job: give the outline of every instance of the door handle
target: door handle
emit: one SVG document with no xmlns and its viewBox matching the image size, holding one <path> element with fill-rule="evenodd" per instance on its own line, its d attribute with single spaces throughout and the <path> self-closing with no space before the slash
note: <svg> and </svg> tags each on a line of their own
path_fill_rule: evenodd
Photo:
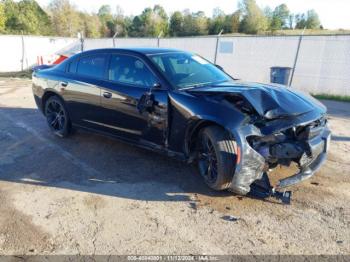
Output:
<svg viewBox="0 0 350 262">
<path fill-rule="evenodd" d="M 60 82 L 60 85 L 63 87 L 67 87 L 68 83 L 69 82 Z"/>
<path fill-rule="evenodd" d="M 112 93 L 108 92 L 104 92 L 103 95 L 105 98 L 111 98 L 112 97 Z"/>
</svg>

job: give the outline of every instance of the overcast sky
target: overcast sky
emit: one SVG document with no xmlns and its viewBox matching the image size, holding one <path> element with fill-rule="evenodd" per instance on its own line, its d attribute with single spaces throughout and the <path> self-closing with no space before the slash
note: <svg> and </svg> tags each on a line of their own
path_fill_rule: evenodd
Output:
<svg viewBox="0 0 350 262">
<path fill-rule="evenodd" d="M 168 13 L 178 10 L 182 11 L 187 8 L 194 12 L 200 10 L 205 12 L 207 16 L 211 16 L 212 11 L 215 7 L 219 7 L 227 13 L 231 13 L 237 9 L 238 0 L 88 0 L 69 0 L 81 10 L 89 12 L 96 12 L 101 5 L 108 4 L 112 7 L 112 11 L 118 4 L 123 10 L 126 15 L 138 15 L 146 7 L 154 6 L 156 4 L 163 6 Z M 346 29 L 350 29 L 350 0 L 257 0 L 258 5 L 262 7 L 269 6 L 272 8 L 282 3 L 286 3 L 292 13 L 296 13 L 305 12 L 310 9 L 315 9 L 318 14 L 319 14 L 322 25 L 326 28 L 331 29 L 336 29 L 341 28 Z M 41 5 L 46 6 L 51 0 L 37 0 Z"/>
</svg>

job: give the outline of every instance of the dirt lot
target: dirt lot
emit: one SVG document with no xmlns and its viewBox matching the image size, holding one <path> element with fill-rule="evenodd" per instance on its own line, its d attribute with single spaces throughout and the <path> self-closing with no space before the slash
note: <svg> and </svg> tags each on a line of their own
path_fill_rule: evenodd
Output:
<svg viewBox="0 0 350 262">
<path fill-rule="evenodd" d="M 265 201 L 236 196 L 230 193 L 219 193 L 209 190 L 195 173 L 194 168 L 168 158 L 103 137 L 79 131 L 68 139 L 60 139 L 50 133 L 43 117 L 36 108 L 31 93 L 30 80 L 0 78 L 0 254 L 7 254 L 299 254 L 350 254 L 350 104 L 325 101 L 330 111 L 330 125 L 333 132 L 333 139 L 328 161 L 317 175 L 294 188 L 292 204 L 288 206 L 282 205 L 273 200 Z M 237 221 L 229 221 L 225 218 L 230 215 L 236 217 Z"/>
</svg>

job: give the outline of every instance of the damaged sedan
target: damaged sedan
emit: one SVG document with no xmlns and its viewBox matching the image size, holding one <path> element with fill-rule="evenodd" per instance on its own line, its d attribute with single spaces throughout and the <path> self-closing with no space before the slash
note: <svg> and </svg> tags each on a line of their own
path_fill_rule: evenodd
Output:
<svg viewBox="0 0 350 262">
<path fill-rule="evenodd" d="M 81 128 L 120 139 L 197 165 L 199 173 L 209 187 L 215 190 L 228 190 L 238 194 L 262 197 L 275 197 L 286 203 L 290 201 L 290 192 L 283 189 L 311 177 L 325 161 L 330 138 L 330 131 L 327 126 L 326 109 L 320 102 L 310 96 L 283 86 L 241 82 L 231 77 L 220 67 L 195 54 L 178 50 L 153 48 L 140 48 L 118 49 L 114 48 L 87 51 L 75 55 L 56 66 L 33 72 L 33 94 L 38 107 L 43 113 L 52 132 L 61 137 L 65 137 L 70 134 L 73 128 Z M 281 180 L 274 186 L 270 185 L 269 177 L 272 170 L 279 166 L 296 166 L 299 171 Z"/>
</svg>

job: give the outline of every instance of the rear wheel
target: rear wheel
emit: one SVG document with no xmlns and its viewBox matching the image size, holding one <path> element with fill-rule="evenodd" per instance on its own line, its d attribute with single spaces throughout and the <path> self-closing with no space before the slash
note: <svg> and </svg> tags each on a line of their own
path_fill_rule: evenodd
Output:
<svg viewBox="0 0 350 262">
<path fill-rule="evenodd" d="M 67 111 L 63 102 L 59 97 L 55 96 L 52 96 L 46 101 L 45 106 L 45 114 L 47 121 L 48 124 L 50 128 L 57 136 L 64 137 L 68 136 L 71 130 L 70 121 Z"/>
<path fill-rule="evenodd" d="M 227 131 L 217 126 L 205 127 L 200 133 L 197 148 L 198 155 L 197 160 L 199 172 L 209 187 L 215 190 L 224 190 L 229 188 L 235 170 L 236 162 L 236 143 L 228 133 Z"/>
</svg>

